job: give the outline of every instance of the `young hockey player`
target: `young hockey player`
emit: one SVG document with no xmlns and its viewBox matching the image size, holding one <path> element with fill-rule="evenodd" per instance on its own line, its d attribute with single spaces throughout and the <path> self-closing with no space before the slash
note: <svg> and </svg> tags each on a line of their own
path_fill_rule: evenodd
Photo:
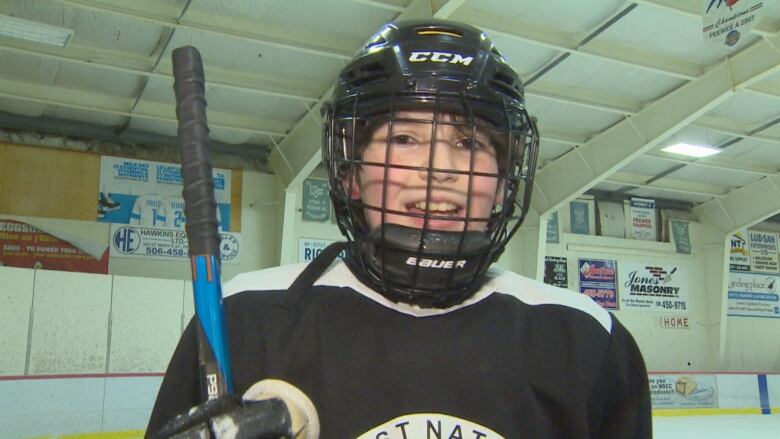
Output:
<svg viewBox="0 0 780 439">
<path fill-rule="evenodd" d="M 225 286 L 225 307 L 236 394 L 241 394 L 258 382 L 278 380 L 296 387 L 317 410 L 321 438 L 561 438 L 642 439 L 651 437 L 650 401 L 645 365 L 633 338 L 617 320 L 585 296 L 491 267 L 527 213 L 536 163 L 538 132 L 526 109 L 521 80 L 482 31 L 456 22 L 431 20 L 388 24 L 376 34 L 341 72 L 332 101 L 325 106 L 324 154 L 338 225 L 349 243 L 330 247 L 309 265 L 290 265 L 240 275 Z M 200 404 L 195 332 L 191 323 L 177 348 L 162 385 L 147 431 L 154 432 L 173 416 Z"/>
</svg>

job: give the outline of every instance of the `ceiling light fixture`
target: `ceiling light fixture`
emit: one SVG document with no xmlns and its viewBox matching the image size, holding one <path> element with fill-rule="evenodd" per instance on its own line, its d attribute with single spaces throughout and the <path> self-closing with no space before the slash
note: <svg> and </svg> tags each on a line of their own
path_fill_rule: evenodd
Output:
<svg viewBox="0 0 780 439">
<path fill-rule="evenodd" d="M 720 149 L 710 147 L 684 143 L 678 143 L 662 149 L 662 151 L 691 157 L 700 158 L 709 156 L 720 153 Z"/>
<path fill-rule="evenodd" d="M 74 32 L 70 29 L 54 26 L 10 16 L 0 14 L 0 36 L 15 38 L 40 43 L 52 45 L 60 47 L 64 47 L 72 36 Z"/>
</svg>

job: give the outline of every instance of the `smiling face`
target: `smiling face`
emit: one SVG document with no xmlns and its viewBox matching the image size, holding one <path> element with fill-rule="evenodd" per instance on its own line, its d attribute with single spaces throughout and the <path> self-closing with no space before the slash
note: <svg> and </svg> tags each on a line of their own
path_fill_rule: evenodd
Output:
<svg viewBox="0 0 780 439">
<path fill-rule="evenodd" d="M 362 198 L 369 227 L 373 230 L 383 223 L 381 208 L 385 209 L 384 222 L 415 228 L 447 231 L 484 230 L 496 204 L 501 202 L 502 186 L 497 175 L 499 171 L 496 150 L 487 129 L 478 128 L 473 132 L 471 126 L 452 125 L 462 118 L 442 114 L 434 134 L 431 111 L 406 111 L 398 113 L 392 125 L 386 121 L 372 132 L 363 147 L 362 164 L 352 191 L 353 198 Z M 430 198 L 428 198 L 428 183 L 430 179 Z"/>
</svg>

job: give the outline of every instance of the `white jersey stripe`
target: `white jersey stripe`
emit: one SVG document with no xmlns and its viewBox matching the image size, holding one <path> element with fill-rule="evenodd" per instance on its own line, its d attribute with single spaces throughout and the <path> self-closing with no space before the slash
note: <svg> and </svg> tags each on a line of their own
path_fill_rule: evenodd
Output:
<svg viewBox="0 0 780 439">
<path fill-rule="evenodd" d="M 411 316 L 424 317 L 445 314 L 478 303 L 494 293 L 509 295 L 528 305 L 559 305 L 578 310 L 591 316 L 598 321 L 607 332 L 611 332 L 612 320 L 608 312 L 586 296 L 572 291 L 544 284 L 508 271 L 492 268 L 487 272 L 488 279 L 476 293 L 463 303 L 445 309 L 431 308 L 422 308 L 408 304 L 392 302 L 361 282 L 352 274 L 343 261 L 337 260 L 314 284 L 324 286 L 348 287 L 383 306 Z M 287 290 L 306 266 L 306 262 L 276 267 L 240 274 L 227 282 L 223 288 L 224 298 L 244 291 L 256 291 Z"/>
</svg>

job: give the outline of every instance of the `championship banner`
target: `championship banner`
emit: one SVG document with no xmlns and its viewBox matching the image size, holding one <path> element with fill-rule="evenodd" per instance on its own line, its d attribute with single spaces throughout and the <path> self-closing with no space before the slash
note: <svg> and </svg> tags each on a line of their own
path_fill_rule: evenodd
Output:
<svg viewBox="0 0 780 439">
<path fill-rule="evenodd" d="M 302 219 L 306 221 L 313 221 L 324 222 L 330 220 L 330 211 L 331 203 L 329 185 L 327 180 L 308 178 L 303 182 L 303 190 Z"/>
<path fill-rule="evenodd" d="M 653 375 L 648 376 L 651 396 L 651 404 L 654 409 L 679 409 L 702 408 L 715 408 L 719 407 L 716 375 L 696 375 L 692 376 L 682 375 Z"/>
<path fill-rule="evenodd" d="M 703 37 L 706 42 L 729 46 L 735 46 L 759 21 L 762 13 L 763 1 L 751 0 L 704 0 L 703 27 Z"/>
<path fill-rule="evenodd" d="M 329 245 L 337 241 L 309 238 L 299 238 L 299 247 L 298 256 L 299 262 L 310 262 L 315 258 Z"/>
<path fill-rule="evenodd" d="M 110 256 L 115 257 L 168 259 L 166 260 L 189 259 L 188 244 L 185 231 L 146 227 L 127 226 L 119 224 L 111 224 L 111 235 Z M 222 232 L 220 236 L 220 254 L 222 263 L 230 263 L 235 264 L 239 263 L 240 249 L 240 233 Z"/>
<path fill-rule="evenodd" d="M 186 223 L 182 194 L 183 184 L 180 165 L 167 163 L 103 156 L 101 160 L 97 221 L 136 226 L 183 230 Z M 230 231 L 231 170 L 214 168 L 212 174 L 215 187 L 215 198 L 217 202 L 217 216 L 220 231 Z"/>
<path fill-rule="evenodd" d="M 747 239 L 747 230 L 743 230 L 732 235 L 730 242 L 729 267 L 729 271 L 734 272 L 747 272 L 751 271 L 750 262 L 750 254 Z"/>
<path fill-rule="evenodd" d="M 731 272 L 729 276 L 727 314 L 729 316 L 756 317 L 780 318 L 780 297 L 777 291 L 780 277 L 766 274 L 738 273 Z"/>
<path fill-rule="evenodd" d="M 558 212 L 556 211 L 551 214 L 547 221 L 546 239 L 546 243 L 551 244 L 556 244 L 560 243 L 560 234 L 558 216 Z"/>
<path fill-rule="evenodd" d="M 546 256 L 545 258 L 544 279 L 544 283 L 563 288 L 568 288 L 567 265 L 567 258 Z"/>
<path fill-rule="evenodd" d="M 0 220 L 0 265 L 12 267 L 42 269 L 107 274 L 109 254 L 108 250 L 103 243 L 104 251 L 99 259 L 82 250 L 66 240 L 61 239 L 23 222 L 8 220 Z"/>
<path fill-rule="evenodd" d="M 621 287 L 620 301 L 621 309 L 626 310 L 658 311 L 678 313 L 684 313 L 689 310 L 688 277 L 687 268 L 674 265 L 650 265 L 638 263 L 622 263 L 620 282 Z"/>
<path fill-rule="evenodd" d="M 631 198 L 630 202 L 629 213 L 630 228 L 629 238 L 633 239 L 655 241 L 657 240 L 656 223 L 656 217 L 655 200 L 639 198 Z"/>
<path fill-rule="evenodd" d="M 750 253 L 750 264 L 752 272 L 778 273 L 780 270 L 778 258 L 778 234 L 772 232 L 754 231 L 752 230 L 748 232 Z"/>
<path fill-rule="evenodd" d="M 675 245 L 676 252 L 682 254 L 691 254 L 691 246 L 689 230 L 689 223 L 686 221 L 670 220 L 670 225 L 673 241 Z"/>
<path fill-rule="evenodd" d="M 590 297 L 605 309 L 618 309 L 617 267 L 617 262 L 613 260 L 583 259 L 578 259 L 578 265 L 580 292 Z"/>
</svg>

